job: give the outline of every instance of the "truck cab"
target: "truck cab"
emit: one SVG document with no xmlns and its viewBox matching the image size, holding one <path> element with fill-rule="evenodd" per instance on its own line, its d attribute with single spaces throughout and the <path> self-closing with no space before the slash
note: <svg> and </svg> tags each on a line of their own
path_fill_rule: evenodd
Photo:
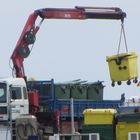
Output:
<svg viewBox="0 0 140 140">
<path fill-rule="evenodd" d="M 6 121 L 10 119 L 13 121 L 20 115 L 23 114 L 29 114 L 29 105 L 27 91 L 26 84 L 23 78 L 15 78 L 11 77 L 13 78 L 0 78 L 0 121 Z"/>
</svg>

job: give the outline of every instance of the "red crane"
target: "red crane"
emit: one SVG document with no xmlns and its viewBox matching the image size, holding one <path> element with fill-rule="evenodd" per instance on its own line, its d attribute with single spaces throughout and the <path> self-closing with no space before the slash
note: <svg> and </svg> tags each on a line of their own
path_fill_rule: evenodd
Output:
<svg viewBox="0 0 140 140">
<path fill-rule="evenodd" d="M 41 25 L 44 19 L 75 19 L 79 20 L 90 19 L 102 19 L 121 20 L 123 23 L 125 16 L 126 18 L 126 13 L 121 10 L 120 8 L 114 7 L 76 7 L 72 9 L 66 8 L 48 8 L 36 10 L 30 15 L 26 23 L 18 41 L 11 57 L 13 64 L 13 68 L 15 71 L 16 77 L 21 77 L 25 79 L 26 81 L 26 77 L 24 72 L 24 68 L 23 64 L 24 58 L 28 57 L 30 53 L 30 49 L 29 47 L 35 43 L 36 38 L 36 34 L 40 28 Z M 35 23 L 38 17 L 42 18 L 38 26 L 37 24 Z"/>
<path fill-rule="evenodd" d="M 11 57 L 13 64 L 13 69 L 15 72 L 15 76 L 17 77 L 24 78 L 26 82 L 27 82 L 24 70 L 24 66 L 23 63 L 24 59 L 28 57 L 34 44 L 36 39 L 36 35 L 44 19 L 75 19 L 79 20 L 92 19 L 104 19 L 119 20 L 123 23 L 125 16 L 126 18 L 126 13 L 121 10 L 120 8 L 114 7 L 76 7 L 72 9 L 66 8 L 48 8 L 36 10 L 29 16 L 21 34 L 18 40 L 15 48 L 13 52 Z M 29 99 L 29 106 L 30 112 L 31 114 L 36 115 L 38 111 L 39 101 L 39 97 L 37 91 L 28 91 Z M 57 128 L 59 128 L 59 113 L 56 112 Z M 36 21 L 39 17 L 41 18 L 40 23 L 36 25 Z"/>
</svg>

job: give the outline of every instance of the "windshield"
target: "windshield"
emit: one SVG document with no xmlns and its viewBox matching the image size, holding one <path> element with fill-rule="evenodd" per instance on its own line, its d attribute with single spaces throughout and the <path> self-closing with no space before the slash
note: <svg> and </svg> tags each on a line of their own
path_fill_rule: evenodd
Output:
<svg viewBox="0 0 140 140">
<path fill-rule="evenodd" d="M 0 83 L 0 103 L 2 103 L 6 102 L 6 84 L 4 83 Z"/>
</svg>

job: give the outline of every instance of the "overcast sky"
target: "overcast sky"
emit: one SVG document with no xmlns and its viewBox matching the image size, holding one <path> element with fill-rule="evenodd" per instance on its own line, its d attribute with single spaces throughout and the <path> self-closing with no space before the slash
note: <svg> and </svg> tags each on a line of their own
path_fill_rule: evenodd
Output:
<svg viewBox="0 0 140 140">
<path fill-rule="evenodd" d="M 45 20 L 39 32 L 38 32 L 36 41 L 33 49 L 29 57 L 24 61 L 25 71 L 28 78 L 33 77 L 37 80 L 49 80 L 53 78 L 55 82 L 61 82 L 68 81 L 76 79 L 88 80 L 90 82 L 100 81 L 104 81 L 105 88 L 104 89 L 104 99 L 119 99 L 122 93 L 125 93 L 126 97 L 129 98 L 132 96 L 139 96 L 140 92 L 140 88 L 133 84 L 129 86 L 125 82 L 120 86 L 111 87 L 111 82 L 109 72 L 108 65 L 106 61 L 106 56 L 110 56 L 116 54 L 118 46 L 121 26 L 121 22 L 117 20 L 99 20 L 93 19 L 91 20 Z M 131 0 L 64 0 L 11 0 L 13 1 L 6 0 L 2 0 L 0 6 L 0 14 L 1 20 L 0 24 L 1 48 L 1 55 L 0 64 L 1 66 L 0 77 L 12 76 L 12 71 L 9 66 L 9 60 L 25 24 L 26 21 L 29 15 L 35 10 L 43 8 L 73 8 L 76 6 L 85 6 L 118 7 L 122 9 L 128 15 L 124 22 L 127 42 L 129 51 L 135 51 L 139 56 L 140 52 L 140 47 L 139 42 L 140 38 L 139 33 L 140 35 L 140 7 L 139 9 L 140 1 L 138 0 L 133 1 Z M 124 42 L 122 39 L 121 50 L 123 52 L 125 52 L 125 47 Z M 140 67 L 140 60 L 138 57 L 138 64 Z"/>
</svg>

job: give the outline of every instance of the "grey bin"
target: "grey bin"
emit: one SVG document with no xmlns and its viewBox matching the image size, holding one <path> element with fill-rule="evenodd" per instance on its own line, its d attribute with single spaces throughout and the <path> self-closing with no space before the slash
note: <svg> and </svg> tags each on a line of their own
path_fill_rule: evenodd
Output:
<svg viewBox="0 0 140 140">
<path fill-rule="evenodd" d="M 88 83 L 87 94 L 87 99 L 91 100 L 95 100 L 95 101 L 99 100 L 103 100 L 103 90 L 105 86 L 101 83 L 103 82 L 95 82 L 97 83 L 89 84 Z"/>
<path fill-rule="evenodd" d="M 74 99 L 87 99 L 87 90 L 86 86 L 82 85 L 73 85 L 71 88 L 71 97 Z"/>
<path fill-rule="evenodd" d="M 70 99 L 70 86 L 63 84 L 65 85 L 61 84 L 56 84 L 55 87 L 55 98 L 58 99 Z"/>
<path fill-rule="evenodd" d="M 58 99 L 71 99 L 69 98 L 78 99 L 95 100 L 95 101 L 99 100 L 103 100 L 103 94 L 104 84 L 103 86 L 102 81 L 93 82 L 91 83 L 87 83 L 87 81 L 73 81 L 71 82 L 55 84 L 55 89 L 54 87 L 55 93 L 55 98 Z"/>
</svg>

